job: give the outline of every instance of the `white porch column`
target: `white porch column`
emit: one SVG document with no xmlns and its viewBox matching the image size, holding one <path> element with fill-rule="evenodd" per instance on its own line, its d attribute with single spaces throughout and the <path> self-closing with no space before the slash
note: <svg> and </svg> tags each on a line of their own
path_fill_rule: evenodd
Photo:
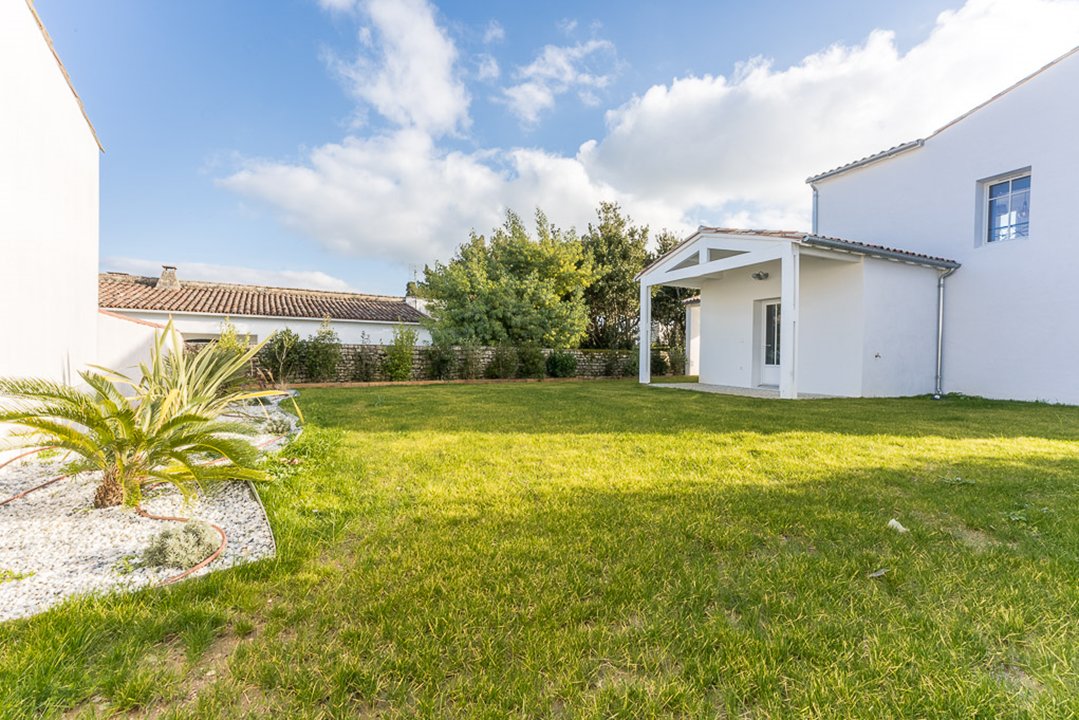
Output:
<svg viewBox="0 0 1079 720">
<path fill-rule="evenodd" d="M 639 342 L 639 383 L 644 384 L 650 383 L 650 367 L 652 336 L 651 286 L 646 284 L 642 278 L 640 286 Z"/>
<path fill-rule="evenodd" d="M 781 257 L 781 305 L 780 350 L 780 397 L 791 399 L 797 398 L 798 330 L 798 321 L 800 301 L 800 291 L 799 287 L 800 265 L 799 245 L 790 242 Z"/>
</svg>

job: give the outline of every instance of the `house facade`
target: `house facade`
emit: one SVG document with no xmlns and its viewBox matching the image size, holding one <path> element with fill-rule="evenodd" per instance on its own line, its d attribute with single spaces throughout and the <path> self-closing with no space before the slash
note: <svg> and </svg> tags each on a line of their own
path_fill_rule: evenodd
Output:
<svg viewBox="0 0 1079 720">
<path fill-rule="evenodd" d="M 0 338 L 0 376 L 34 376 L 67 381 L 98 356 L 97 303 L 99 157 L 103 149 L 33 4 L 25 0 L 0 1 L 0 123 Z"/>
<path fill-rule="evenodd" d="M 1079 403 L 1079 374 L 1070 361 L 1079 354 L 1079 328 L 1068 312 L 1079 306 L 1079 287 L 1072 278 L 1079 263 L 1078 232 L 1066 222 L 1079 187 L 1079 139 L 1079 47 L 931 135 L 810 178 L 814 202 L 814 228 L 808 233 L 704 228 L 641 274 L 643 314 L 648 312 L 649 287 L 666 284 L 700 288 L 698 370 L 701 382 L 740 387 L 775 387 L 785 398 L 811 393 L 846 396 L 879 396 L 953 392 L 996 398 Z M 647 382 L 647 353 L 641 353 L 642 382 Z"/>
<path fill-rule="evenodd" d="M 135 276 L 122 273 L 102 273 L 99 278 L 99 301 L 102 311 L 140 322 L 162 325 L 170 319 L 188 342 L 208 342 L 218 338 L 227 321 L 252 342 L 262 341 L 278 330 L 289 328 L 303 338 L 314 335 L 327 318 L 343 344 L 387 344 L 392 341 L 395 327 L 404 325 L 417 331 L 419 344 L 430 342 L 429 332 L 419 324 L 427 317 L 411 298 L 353 293 L 182 280 L 175 267 L 165 266 L 160 277 Z"/>
</svg>

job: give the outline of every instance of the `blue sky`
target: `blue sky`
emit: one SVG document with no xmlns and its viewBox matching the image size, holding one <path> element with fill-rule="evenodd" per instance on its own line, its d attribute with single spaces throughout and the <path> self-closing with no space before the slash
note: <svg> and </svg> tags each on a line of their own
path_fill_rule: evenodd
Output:
<svg viewBox="0 0 1079 720">
<path fill-rule="evenodd" d="M 508 206 L 528 216 L 540 204 L 557 225 L 584 227 L 599 200 L 617 200 L 638 221 L 683 232 L 701 223 L 799 229 L 808 225 L 807 175 L 923 134 L 1069 49 L 1079 35 L 1079 3 L 1075 0 L 1002 0 L 796 3 L 428 2 L 421 0 L 279 0 L 275 2 L 128 0 L 37 0 L 38 7 L 106 148 L 101 165 L 102 268 L 154 274 L 161 261 L 177 264 L 183 277 L 401 293 L 413 267 L 448 258 L 471 228 L 486 233 Z"/>
</svg>

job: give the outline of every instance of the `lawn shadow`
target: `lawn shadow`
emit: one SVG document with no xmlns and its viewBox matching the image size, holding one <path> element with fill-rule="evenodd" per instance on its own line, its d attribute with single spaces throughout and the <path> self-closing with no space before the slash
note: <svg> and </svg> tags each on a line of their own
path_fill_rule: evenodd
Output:
<svg viewBox="0 0 1079 720">
<path fill-rule="evenodd" d="M 668 435 L 691 432 L 722 433 L 750 432 L 763 434 L 808 432 L 866 436 L 969 438 L 998 438 L 1033 437 L 1055 440 L 1079 440 L 1079 407 L 948 396 L 941 400 L 924 397 L 881 399 L 825 399 L 790 401 L 659 390 L 624 381 L 584 381 L 572 383 L 547 383 L 320 389 L 303 391 L 313 402 L 312 421 L 349 430 L 402 432 L 559 433 L 573 434 L 628 433 Z"/>
</svg>

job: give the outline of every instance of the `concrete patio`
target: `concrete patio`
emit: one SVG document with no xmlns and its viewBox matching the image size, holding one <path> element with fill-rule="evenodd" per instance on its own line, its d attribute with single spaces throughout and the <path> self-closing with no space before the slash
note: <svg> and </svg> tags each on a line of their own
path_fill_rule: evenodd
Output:
<svg viewBox="0 0 1079 720">
<path fill-rule="evenodd" d="M 661 383 L 650 383 L 651 387 L 687 390 L 705 393 L 717 394 L 770 399 L 780 399 L 779 389 L 775 387 L 761 387 L 751 388 L 687 382 Z M 799 393 L 798 399 L 818 399 L 827 398 L 833 396 L 805 393 Z"/>
</svg>

